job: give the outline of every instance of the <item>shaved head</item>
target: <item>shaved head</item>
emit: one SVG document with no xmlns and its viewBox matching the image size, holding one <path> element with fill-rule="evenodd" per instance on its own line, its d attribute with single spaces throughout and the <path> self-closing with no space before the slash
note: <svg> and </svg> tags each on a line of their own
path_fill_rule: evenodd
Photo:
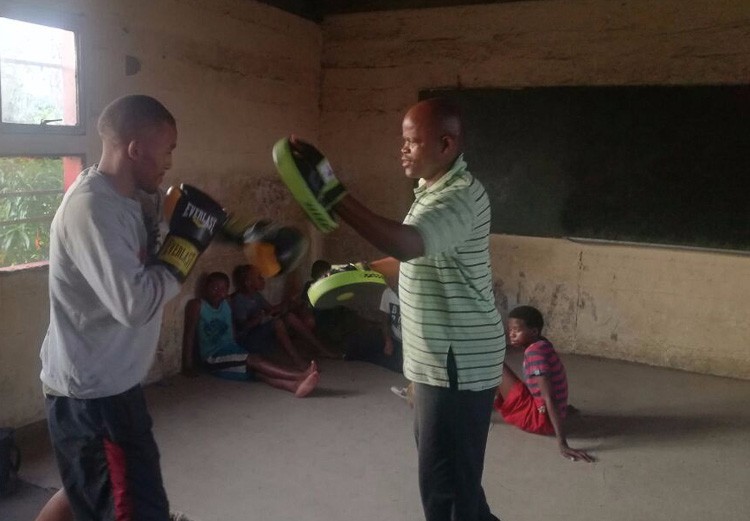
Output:
<svg viewBox="0 0 750 521">
<path fill-rule="evenodd" d="M 412 106 L 407 113 L 406 117 L 418 122 L 426 128 L 440 136 L 448 135 L 454 138 L 458 144 L 459 154 L 463 149 L 464 128 L 461 112 L 458 106 L 453 102 L 445 98 L 431 98 L 420 102 Z"/>
<path fill-rule="evenodd" d="M 157 99 L 143 95 L 128 95 L 115 100 L 105 107 L 99 118 L 97 128 L 102 141 L 102 155 L 97 167 L 100 172 L 110 176 L 115 182 L 116 190 L 126 197 L 132 197 L 136 188 L 149 193 L 156 193 L 166 173 L 172 167 L 172 153 L 177 144 L 177 129 L 174 117 Z"/>
<path fill-rule="evenodd" d="M 403 144 L 401 150 L 401 160 L 405 175 L 413 179 L 421 179 L 428 187 L 448 172 L 463 151 L 464 132 L 460 110 L 456 104 L 444 98 L 433 98 L 417 103 L 408 110 L 402 122 L 402 132 Z"/>
<path fill-rule="evenodd" d="M 151 129 L 160 127 L 165 123 L 172 126 L 176 125 L 174 117 L 159 101 L 151 97 L 143 95 L 129 95 L 117 99 L 109 104 L 103 111 L 99 118 L 97 128 L 103 142 L 126 144 Z"/>
</svg>

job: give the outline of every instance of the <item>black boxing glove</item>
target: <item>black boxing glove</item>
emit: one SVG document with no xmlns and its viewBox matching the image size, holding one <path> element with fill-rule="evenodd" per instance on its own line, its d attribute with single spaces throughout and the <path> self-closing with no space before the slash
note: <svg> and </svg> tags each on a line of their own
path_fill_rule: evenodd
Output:
<svg viewBox="0 0 750 521">
<path fill-rule="evenodd" d="M 222 228 L 228 216 L 221 206 L 210 197 L 191 185 L 181 184 L 179 188 L 173 186 L 168 189 L 164 205 L 165 218 L 169 225 L 169 232 L 156 258 L 165 265 L 175 277 L 184 282 L 201 254 L 206 248 L 214 236 Z"/>
</svg>

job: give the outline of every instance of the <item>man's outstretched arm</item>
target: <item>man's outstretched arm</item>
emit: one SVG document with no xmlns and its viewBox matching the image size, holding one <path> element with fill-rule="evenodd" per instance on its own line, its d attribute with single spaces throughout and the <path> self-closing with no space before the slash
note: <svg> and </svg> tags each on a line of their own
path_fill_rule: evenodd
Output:
<svg viewBox="0 0 750 521">
<path fill-rule="evenodd" d="M 424 240 L 416 227 L 404 224 L 378 215 L 371 211 L 350 195 L 346 195 L 335 207 L 335 212 L 360 235 L 378 249 L 400 261 L 404 261 L 423 256 L 425 252 Z"/>
</svg>

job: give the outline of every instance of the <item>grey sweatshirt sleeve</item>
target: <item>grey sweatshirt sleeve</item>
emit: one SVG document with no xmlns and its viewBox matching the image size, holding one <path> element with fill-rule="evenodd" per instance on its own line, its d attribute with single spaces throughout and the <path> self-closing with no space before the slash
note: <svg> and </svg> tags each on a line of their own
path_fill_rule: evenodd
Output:
<svg viewBox="0 0 750 521">
<path fill-rule="evenodd" d="M 90 192 L 79 196 L 80 200 L 74 205 L 68 205 L 64 233 L 67 252 L 71 259 L 103 304 L 117 321 L 128 327 L 137 327 L 148 323 L 162 308 L 164 304 L 179 293 L 180 283 L 163 267 L 158 265 L 146 266 L 145 261 L 147 255 L 144 226 L 138 205 L 134 202 L 133 208 L 123 209 L 121 205 L 110 205 L 111 200 Z"/>
</svg>

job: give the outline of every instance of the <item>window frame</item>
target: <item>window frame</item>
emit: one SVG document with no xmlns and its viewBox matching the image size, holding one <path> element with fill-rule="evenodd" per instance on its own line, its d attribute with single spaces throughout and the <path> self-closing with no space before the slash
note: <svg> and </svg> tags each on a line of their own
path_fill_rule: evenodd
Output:
<svg viewBox="0 0 750 521">
<path fill-rule="evenodd" d="M 37 153 L 29 154 L 8 154 L 0 152 L 0 159 L 4 158 L 23 157 L 34 159 L 43 159 L 58 158 L 62 160 L 67 157 L 80 159 L 81 170 L 85 169 L 87 164 L 86 153 L 56 153 L 52 152 L 41 154 Z M 34 261 L 21 264 L 16 264 L 5 266 L 0 265 L 0 273 L 7 272 L 11 272 L 31 268 L 48 265 L 49 259 Z M 9 224 L 15 222 L 24 222 L 47 221 L 51 224 L 54 217 L 54 213 L 49 216 L 44 216 L 44 220 L 37 216 L 27 220 L 7 221 L 0 222 L 0 225 Z M 67 191 L 68 187 L 65 182 L 64 171 L 63 172 L 63 187 L 61 192 L 53 191 L 56 193 L 60 193 L 63 197 Z"/>
<path fill-rule="evenodd" d="M 78 124 L 74 126 L 64 126 L 5 123 L 0 123 L 0 156 L 9 157 L 58 157 L 73 156 L 81 158 L 83 169 L 87 166 L 88 158 L 98 153 L 89 141 L 88 95 L 90 82 L 87 65 L 87 58 L 91 53 L 86 29 L 87 25 L 84 15 L 64 12 L 61 8 L 30 7 L 4 0 L 0 0 L 0 17 L 8 18 L 73 31 L 75 35 L 77 70 Z M 49 265 L 47 260 L 1 267 L 0 274 L 45 268 Z"/>
<path fill-rule="evenodd" d="M 85 103 L 86 97 L 84 75 L 85 68 L 82 49 L 84 43 L 82 18 L 71 14 L 32 8 L 7 3 L 0 0 L 0 17 L 66 30 L 74 33 L 76 64 L 77 124 L 64 126 L 57 125 L 32 124 L 0 122 L 0 134 L 32 134 L 41 136 L 52 135 L 86 135 Z"/>
</svg>

